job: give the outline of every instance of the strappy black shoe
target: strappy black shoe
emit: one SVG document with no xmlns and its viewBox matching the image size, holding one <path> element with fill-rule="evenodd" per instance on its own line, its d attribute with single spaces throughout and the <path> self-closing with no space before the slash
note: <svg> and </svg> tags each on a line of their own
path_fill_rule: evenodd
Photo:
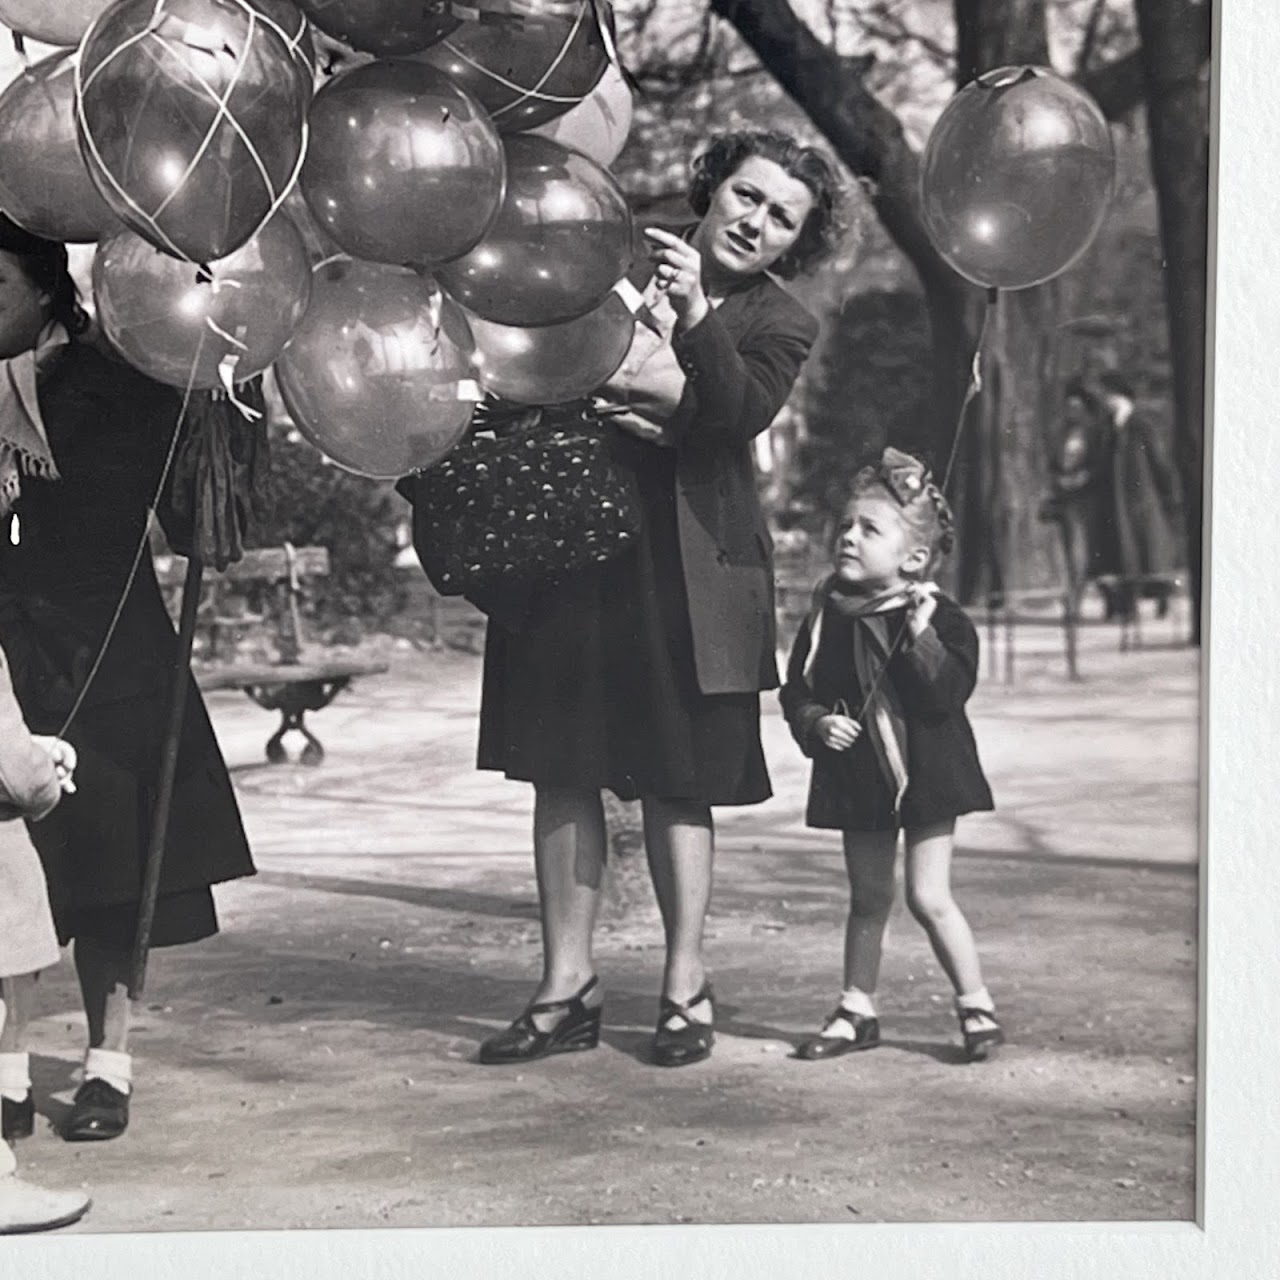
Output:
<svg viewBox="0 0 1280 1280">
<path fill-rule="evenodd" d="M 705 984 L 688 1002 L 677 1002 L 665 995 L 661 996 L 659 1018 L 652 1044 L 652 1053 L 655 1064 L 666 1067 L 685 1066 L 709 1058 L 714 1042 L 713 1025 L 696 1022 L 689 1011 L 703 1002 L 710 1003 L 714 1018 L 714 999 L 710 983 Z M 672 1029 L 668 1024 L 676 1017 L 684 1020 L 684 1026 Z"/>
<path fill-rule="evenodd" d="M 0 1099 L 0 1138 L 7 1140 L 16 1140 L 31 1137 L 34 1131 L 34 1105 L 32 1096 L 29 1091 L 23 1100 L 15 1101 L 7 1097 Z"/>
<path fill-rule="evenodd" d="M 964 1052 L 968 1062 L 987 1061 L 1005 1041 L 1004 1031 L 994 1012 L 988 1009 L 964 1007 L 957 1010 L 962 1033 Z"/>
<path fill-rule="evenodd" d="M 109 1140 L 120 1136 L 126 1131 L 129 1120 L 130 1094 L 120 1092 L 106 1081 L 92 1076 L 82 1084 L 75 1095 L 71 1113 L 64 1125 L 62 1137 L 68 1142 Z"/>
<path fill-rule="evenodd" d="M 556 1054 L 593 1049 L 598 1046 L 602 1007 L 587 1008 L 583 1000 L 599 983 L 594 975 L 576 994 L 564 1000 L 532 1003 L 507 1028 L 482 1042 L 477 1061 L 487 1065 L 528 1062 Z M 540 1030 L 534 1020 L 534 1016 L 561 1012 L 565 1014 L 548 1030 Z"/>
<path fill-rule="evenodd" d="M 795 1057 L 808 1061 L 818 1061 L 837 1057 L 852 1052 L 876 1048 L 880 1043 L 880 1030 L 877 1018 L 863 1015 L 838 1006 L 826 1020 L 820 1033 L 797 1046 Z M 855 1034 L 851 1037 L 828 1034 L 830 1029 L 836 1021 L 843 1021 L 849 1024 Z"/>
</svg>

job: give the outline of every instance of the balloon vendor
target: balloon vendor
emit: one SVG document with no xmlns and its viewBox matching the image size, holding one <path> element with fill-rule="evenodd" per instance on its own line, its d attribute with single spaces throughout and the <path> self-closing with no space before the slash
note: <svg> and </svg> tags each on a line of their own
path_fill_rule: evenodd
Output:
<svg viewBox="0 0 1280 1280">
<path fill-rule="evenodd" d="M 812 608 L 796 637 L 780 699 L 793 736 L 813 766 L 805 821 L 812 828 L 841 830 L 850 889 L 842 993 L 819 1034 L 798 1047 L 799 1058 L 818 1061 L 878 1046 L 881 1032 L 873 998 L 877 987 L 885 928 L 894 898 L 896 849 L 900 831 L 905 841 L 906 901 L 953 986 L 965 1053 L 970 1061 L 986 1059 L 1003 1040 L 1003 1031 L 984 981 L 971 929 L 952 895 L 950 882 L 956 817 L 994 807 L 964 707 L 976 684 L 979 650 L 977 631 L 960 606 L 939 591 L 930 578 L 953 543 L 953 518 L 947 503 L 922 462 L 889 448 L 878 463 L 857 473 L 835 542 L 833 571 L 815 590 Z"/>
<path fill-rule="evenodd" d="M 62 1133 L 69 1141 L 115 1138 L 128 1126 L 132 1076 L 128 979 L 168 707 L 168 680 L 156 678 L 173 667 L 179 646 L 148 555 L 137 557 L 182 406 L 178 392 L 152 381 L 105 350 L 89 331 L 62 245 L 29 234 L 0 214 L 0 356 L 8 371 L 0 386 L 0 523 L 0 643 L 9 658 L 17 700 L 34 733 L 66 737 L 80 758 L 79 788 L 31 830 L 47 878 L 58 939 L 72 942 L 88 1026 L 84 1076 Z M 254 873 L 231 782 L 195 682 L 190 677 L 152 945 L 161 947 L 196 941 L 218 931 L 210 885 Z M 162 496 L 157 508 L 176 536 L 173 513 Z"/>
</svg>

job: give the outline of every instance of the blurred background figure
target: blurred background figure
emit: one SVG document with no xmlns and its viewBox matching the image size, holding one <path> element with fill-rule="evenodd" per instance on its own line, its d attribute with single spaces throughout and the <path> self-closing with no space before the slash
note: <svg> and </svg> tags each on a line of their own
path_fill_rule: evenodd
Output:
<svg viewBox="0 0 1280 1280">
<path fill-rule="evenodd" d="M 1128 378 L 1120 372 L 1106 372 L 1098 379 L 1104 408 L 1098 466 L 1098 539 L 1093 571 L 1113 581 L 1104 587 L 1107 617 L 1132 618 L 1140 598 L 1155 598 L 1160 616 L 1166 615 L 1174 583 L 1173 574 L 1185 559 L 1175 530 L 1181 527 L 1177 484 L 1155 424 L 1135 408 L 1135 392 Z"/>
</svg>

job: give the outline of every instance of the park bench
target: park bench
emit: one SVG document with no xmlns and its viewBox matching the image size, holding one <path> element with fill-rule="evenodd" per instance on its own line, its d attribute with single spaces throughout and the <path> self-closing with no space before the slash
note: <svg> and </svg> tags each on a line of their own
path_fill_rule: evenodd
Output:
<svg viewBox="0 0 1280 1280">
<path fill-rule="evenodd" d="M 329 552 L 326 547 L 293 547 L 289 545 L 251 550 L 220 573 L 208 573 L 197 624 L 208 635 L 208 653 L 191 664 L 199 688 L 204 692 L 238 688 L 261 707 L 281 713 L 281 724 L 266 742 L 265 753 L 269 763 L 280 764 L 288 759 L 283 739 L 290 732 L 300 733 L 305 741 L 300 760 L 304 765 L 317 766 L 324 760 L 324 747 L 304 722 L 307 712 L 323 710 L 355 677 L 385 673 L 388 664 L 347 659 L 311 660 L 305 657 L 300 602 L 306 581 L 330 574 Z M 220 652 L 225 635 L 256 624 L 269 626 L 273 631 L 278 660 L 258 662 L 221 661 Z M 160 586 L 172 595 L 181 590 L 186 570 L 185 558 L 164 554 L 154 558 Z M 230 607 L 235 588 L 262 591 L 275 598 L 275 610 L 233 612 Z"/>
</svg>

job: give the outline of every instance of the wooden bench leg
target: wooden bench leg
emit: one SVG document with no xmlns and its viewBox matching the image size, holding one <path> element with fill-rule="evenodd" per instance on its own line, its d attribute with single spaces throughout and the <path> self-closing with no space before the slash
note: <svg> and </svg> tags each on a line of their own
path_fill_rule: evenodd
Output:
<svg viewBox="0 0 1280 1280">
<path fill-rule="evenodd" d="M 283 740 L 288 732 L 299 732 L 306 740 L 300 756 L 300 763 L 314 768 L 322 763 L 325 756 L 323 745 L 305 724 L 305 711 L 294 711 L 282 710 L 280 726 L 266 744 L 266 757 L 271 764 L 287 763 L 288 756 Z"/>
</svg>

